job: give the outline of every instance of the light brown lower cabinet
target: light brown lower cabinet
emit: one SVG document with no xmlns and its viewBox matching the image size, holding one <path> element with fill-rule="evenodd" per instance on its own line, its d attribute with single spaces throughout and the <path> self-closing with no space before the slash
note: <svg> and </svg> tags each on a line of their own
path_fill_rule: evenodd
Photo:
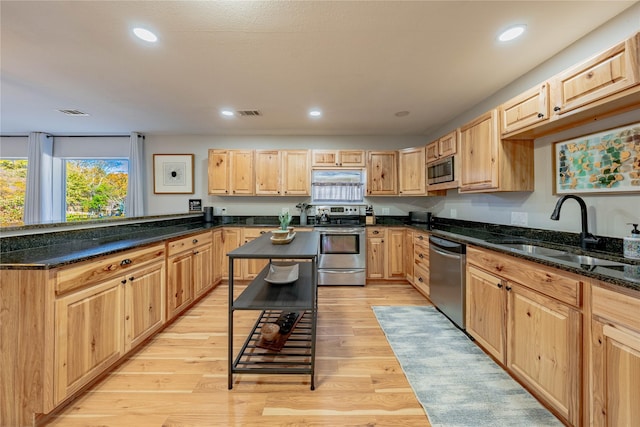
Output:
<svg viewBox="0 0 640 427">
<path fill-rule="evenodd" d="M 414 254 L 406 256 L 413 261 L 413 286 L 425 296 L 429 297 L 430 293 L 429 274 L 430 274 L 429 265 L 429 248 L 428 233 L 424 232 L 415 232 L 414 238 L 413 253 Z"/>
<path fill-rule="evenodd" d="M 161 254 L 150 262 L 145 262 L 139 267 L 124 271 L 96 283 L 74 282 L 77 289 L 61 294 L 54 300 L 54 367 L 53 371 L 54 403 L 59 403 L 80 389 L 161 327 L 165 321 L 164 295 L 165 291 L 165 269 L 164 246 L 160 245 L 145 252 L 150 255 Z M 103 263 L 97 259 L 94 272 L 107 271 L 112 262 Z M 137 260 L 126 253 L 121 256 L 123 265 L 135 264 Z M 76 266 L 70 269 L 69 277 L 75 276 L 74 271 L 80 272 L 84 267 Z M 61 280 L 56 288 L 64 289 L 68 286 Z M 59 277 L 65 279 L 63 270 Z"/>
<path fill-rule="evenodd" d="M 591 353 L 591 416 L 590 425 L 597 427 L 631 426 L 638 425 L 640 418 L 640 292 L 631 292 L 625 294 L 608 289 L 606 284 L 596 282 L 592 288 Z"/>
<path fill-rule="evenodd" d="M 578 276 L 493 252 L 469 247 L 467 257 L 466 327 L 468 332 L 481 346 L 562 419 L 570 425 L 579 425 L 581 413 L 582 343 L 582 315 L 579 304 L 579 299 L 581 283 Z"/>
<path fill-rule="evenodd" d="M 367 279 L 379 279 L 383 280 L 392 279 L 405 279 L 406 275 L 405 270 L 404 250 L 405 244 L 405 229 L 401 227 L 367 227 L 366 233 L 367 237 L 366 247 L 367 257 Z"/>
<path fill-rule="evenodd" d="M 213 286 L 213 255 L 212 232 L 208 231 L 203 233 L 196 234 L 171 241 L 167 243 L 167 278 L 167 319 L 173 318 L 186 308 L 195 299 Z"/>
</svg>

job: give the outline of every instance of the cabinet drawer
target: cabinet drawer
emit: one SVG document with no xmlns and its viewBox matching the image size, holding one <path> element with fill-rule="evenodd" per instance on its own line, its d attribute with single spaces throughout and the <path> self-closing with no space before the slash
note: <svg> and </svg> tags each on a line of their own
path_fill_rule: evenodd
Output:
<svg viewBox="0 0 640 427">
<path fill-rule="evenodd" d="M 592 291 L 592 313 L 593 315 L 602 317 L 634 330 L 640 333 L 640 294 L 635 298 L 625 294 L 602 288 L 597 286 L 593 286 Z"/>
<path fill-rule="evenodd" d="M 428 296 L 430 294 L 429 279 L 429 272 L 428 267 L 425 268 L 415 263 L 414 268 L 414 286 L 418 288 L 421 292 Z"/>
<path fill-rule="evenodd" d="M 532 262 L 496 253 L 496 252 L 468 247 L 467 258 L 468 262 L 505 279 L 514 281 L 548 296 L 576 307 L 581 307 L 581 281 L 579 276 L 550 267 L 544 267 Z"/>
<path fill-rule="evenodd" d="M 418 265 L 424 268 L 428 268 L 429 264 L 429 252 L 423 248 L 417 245 L 415 246 L 414 247 L 414 265 L 418 266 Z"/>
<path fill-rule="evenodd" d="M 164 257 L 165 251 L 164 245 L 157 245 L 135 250 L 125 251 L 119 254 L 104 257 L 80 263 L 67 268 L 62 268 L 55 273 L 55 291 L 57 295 L 81 288 L 88 285 L 92 285 L 117 276 L 161 257 Z"/>
<path fill-rule="evenodd" d="M 211 243 L 212 241 L 212 235 L 211 230 L 207 232 L 201 233 L 182 238 L 172 241 L 167 244 L 168 256 L 172 256 L 179 253 L 204 244 Z"/>
<path fill-rule="evenodd" d="M 366 229 L 367 237 L 377 237 L 381 238 L 384 237 L 385 232 L 385 228 L 373 228 L 367 227 Z"/>
</svg>

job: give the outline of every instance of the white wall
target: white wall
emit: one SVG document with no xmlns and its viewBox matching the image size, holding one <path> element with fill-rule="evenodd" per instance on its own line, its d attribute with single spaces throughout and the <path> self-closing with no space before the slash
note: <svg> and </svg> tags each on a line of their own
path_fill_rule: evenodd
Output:
<svg viewBox="0 0 640 427">
<path fill-rule="evenodd" d="M 457 218 L 490 223 L 511 224 L 511 212 L 527 212 L 529 227 L 574 232 L 580 232 L 580 211 L 577 203 L 569 201 L 563 205 L 560 221 L 553 221 L 549 218 L 558 196 L 553 195 L 552 146 L 555 142 L 628 124 L 640 122 L 640 109 L 615 117 L 535 140 L 535 191 L 531 193 L 513 193 L 485 195 L 460 195 L 453 191 L 449 191 L 446 198 L 442 198 L 431 208 L 435 215 L 448 218 L 453 217 L 452 209 L 456 211 Z M 640 31 L 640 1 L 624 12 L 525 75 L 510 84 L 486 100 L 455 118 L 429 137 L 430 141 L 469 121 L 492 108 L 551 77 L 559 72 L 604 50 Z M 640 194 L 626 193 L 629 195 L 581 195 L 588 207 L 590 232 L 599 235 L 622 238 L 633 228 L 625 223 L 640 223 Z"/>
<path fill-rule="evenodd" d="M 283 207 L 288 207 L 294 216 L 300 213 L 294 206 L 300 202 L 308 202 L 310 197 L 276 197 L 208 196 L 207 191 L 207 163 L 208 149 L 215 148 L 250 149 L 302 149 L 325 148 L 350 148 L 388 150 L 425 145 L 427 140 L 422 136 L 266 136 L 231 136 L 227 137 L 213 136 L 182 136 L 146 135 L 145 150 L 146 163 L 149 167 L 147 174 L 147 212 L 151 215 L 182 213 L 187 212 L 189 198 L 202 199 L 203 206 L 226 207 L 228 215 L 278 215 Z M 195 193 L 191 195 L 179 195 L 153 194 L 153 175 L 152 170 L 153 154 L 194 154 Z M 411 209 L 410 199 L 399 203 L 397 197 L 391 198 L 378 198 L 373 204 L 379 207 L 381 212 L 382 207 L 388 208 L 391 215 L 403 215 Z"/>
</svg>

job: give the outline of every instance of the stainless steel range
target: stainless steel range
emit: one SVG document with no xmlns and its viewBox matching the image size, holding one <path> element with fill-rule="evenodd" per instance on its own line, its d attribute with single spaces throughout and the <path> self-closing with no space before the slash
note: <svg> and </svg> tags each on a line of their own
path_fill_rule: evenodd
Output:
<svg viewBox="0 0 640 427">
<path fill-rule="evenodd" d="M 318 285 L 335 285 L 364 286 L 366 282 L 366 243 L 364 206 L 345 205 L 347 206 L 316 206 L 316 220 L 314 230 L 320 233 L 318 271 Z"/>
</svg>

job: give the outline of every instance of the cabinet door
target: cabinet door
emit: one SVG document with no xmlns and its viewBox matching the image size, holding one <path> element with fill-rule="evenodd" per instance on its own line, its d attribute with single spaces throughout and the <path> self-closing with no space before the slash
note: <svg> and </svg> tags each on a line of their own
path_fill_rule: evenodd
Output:
<svg viewBox="0 0 640 427">
<path fill-rule="evenodd" d="M 399 150 L 399 195 L 425 195 L 426 189 L 426 178 L 425 155 L 424 147 Z"/>
<path fill-rule="evenodd" d="M 190 251 L 175 256 L 169 257 L 168 262 L 167 304 L 167 317 L 170 319 L 179 313 L 186 305 L 192 301 L 193 297 L 192 293 L 193 289 L 193 253 Z"/>
<path fill-rule="evenodd" d="M 279 150 L 255 150 L 255 195 L 281 195 L 281 190 L 280 170 L 281 162 L 281 155 Z"/>
<path fill-rule="evenodd" d="M 412 255 L 414 251 L 414 231 L 410 229 L 404 229 L 404 266 L 405 276 L 408 281 L 413 284 L 414 280 L 414 267 Z"/>
<path fill-rule="evenodd" d="M 230 150 L 229 153 L 230 172 L 229 185 L 231 195 L 254 195 L 254 179 L 253 156 L 253 150 Z"/>
<path fill-rule="evenodd" d="M 347 168 L 360 168 L 365 166 L 365 152 L 362 150 L 340 150 L 339 155 L 339 166 Z"/>
<path fill-rule="evenodd" d="M 640 34 L 636 34 L 635 36 L 582 63 L 559 74 L 552 79 L 553 114 L 559 117 L 574 110 L 615 94 L 638 84 L 640 68 L 638 62 L 638 41 Z"/>
<path fill-rule="evenodd" d="M 572 425 L 578 425 L 580 417 L 581 383 L 581 315 L 579 311 L 557 301 L 508 281 L 506 287 L 508 298 L 508 337 L 507 366 L 515 376 L 534 390 L 566 420 Z"/>
<path fill-rule="evenodd" d="M 163 325 L 166 319 L 164 302 L 165 284 L 165 262 L 163 260 L 148 267 L 130 273 L 126 276 L 125 295 L 125 320 L 124 324 L 125 332 L 125 351 L 131 350 Z"/>
<path fill-rule="evenodd" d="M 367 254 L 367 262 L 366 267 L 368 279 L 383 279 L 385 276 L 385 260 L 384 256 L 385 252 L 385 248 L 384 229 L 377 228 L 375 229 L 367 229 L 367 246 L 366 250 Z"/>
<path fill-rule="evenodd" d="M 119 359 L 123 353 L 123 282 L 124 278 L 112 279 L 78 292 L 68 294 L 55 301 L 55 335 L 54 386 L 55 402 L 59 403 L 66 397 L 75 392 L 105 370 L 110 365 Z"/>
<path fill-rule="evenodd" d="M 193 254 L 193 281 L 194 295 L 196 298 L 208 290 L 213 286 L 213 248 L 211 243 L 202 245 L 195 248 Z"/>
<path fill-rule="evenodd" d="M 386 230 L 386 243 L 385 247 L 386 251 L 385 255 L 387 267 L 385 279 L 404 279 L 406 276 L 404 266 L 405 262 L 404 243 L 404 228 L 390 228 Z"/>
<path fill-rule="evenodd" d="M 500 106 L 501 130 L 502 135 L 524 128 L 528 126 L 543 122 L 549 119 L 549 86 L 546 82 L 513 98 Z"/>
<path fill-rule="evenodd" d="M 243 266 L 243 279 L 252 279 L 256 277 L 264 268 L 268 264 L 269 260 L 267 259 L 260 259 L 253 258 L 242 260 Z M 268 232 L 268 229 L 250 228 L 245 228 L 243 231 L 243 238 L 244 244 L 248 243 L 253 240 Z"/>
<path fill-rule="evenodd" d="M 495 109 L 488 112 L 461 128 L 461 169 L 460 190 L 479 190 L 497 188 L 498 182 L 499 142 L 497 132 L 497 114 Z"/>
<path fill-rule="evenodd" d="M 226 264 L 226 259 L 224 250 L 223 235 L 223 229 L 215 229 L 212 234 L 213 244 L 213 272 L 212 270 L 213 278 L 213 282 L 215 286 L 222 280 L 223 276 L 224 270 L 227 269 Z"/>
<path fill-rule="evenodd" d="M 222 150 L 210 149 L 208 152 L 208 194 L 224 195 L 229 194 L 229 167 L 230 169 L 228 150 Z"/>
<path fill-rule="evenodd" d="M 397 151 L 369 151 L 367 165 L 367 194 L 372 195 L 397 195 Z"/>
<path fill-rule="evenodd" d="M 283 194 L 289 196 L 306 196 L 310 194 L 310 179 L 309 156 L 308 150 L 286 150 L 282 152 L 282 186 Z"/>
<path fill-rule="evenodd" d="M 229 272 L 229 260 L 226 255 L 233 250 L 241 246 L 242 239 L 242 228 L 229 228 L 224 228 L 222 236 L 223 238 L 223 278 L 228 280 Z M 242 280 L 243 274 L 241 260 L 237 258 L 234 262 L 234 280 Z"/>
<path fill-rule="evenodd" d="M 312 167 L 334 167 L 338 166 L 338 152 L 335 150 L 312 150 Z"/>
<path fill-rule="evenodd" d="M 426 145 L 425 150 L 425 161 L 426 163 L 430 163 L 439 159 L 439 149 L 438 145 L 439 141 L 435 141 Z"/>
<path fill-rule="evenodd" d="M 613 324 L 604 323 L 595 319 L 592 323 L 593 338 L 592 343 L 592 370 L 593 384 L 592 407 L 592 426 L 599 427 L 629 426 L 636 425 L 640 417 L 640 331 L 635 331 Z"/>
<path fill-rule="evenodd" d="M 457 153 L 457 135 L 458 131 L 455 130 L 442 137 L 438 141 L 438 153 L 440 157 L 446 157 Z"/>
<path fill-rule="evenodd" d="M 506 330 L 505 322 L 506 304 L 504 292 L 504 284 L 501 278 L 488 273 L 472 265 L 468 265 L 466 281 L 466 330 L 489 354 L 502 363 L 506 362 L 505 356 Z"/>
</svg>

